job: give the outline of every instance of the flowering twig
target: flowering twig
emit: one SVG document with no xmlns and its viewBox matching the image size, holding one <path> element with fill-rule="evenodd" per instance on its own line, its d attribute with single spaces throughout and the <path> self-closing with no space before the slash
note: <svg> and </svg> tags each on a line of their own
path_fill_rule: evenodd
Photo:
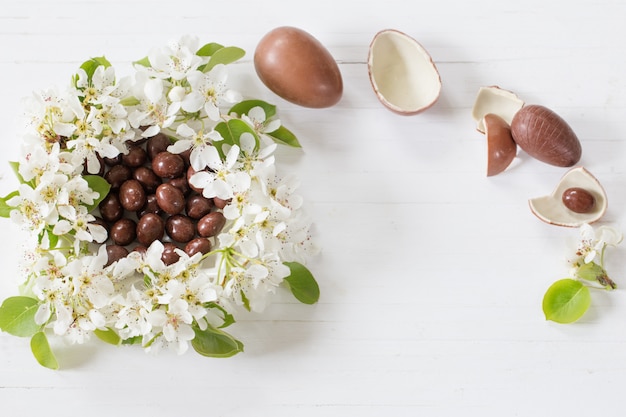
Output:
<svg viewBox="0 0 626 417">
<path fill-rule="evenodd" d="M 248 99 L 228 87 L 228 64 L 244 56 L 242 49 L 211 43 L 201 46 L 197 38 L 187 36 L 151 52 L 147 57 L 136 62 L 134 75 L 117 80 L 113 66 L 103 57 L 92 58 L 81 65 L 67 90 L 50 89 L 35 94 L 28 104 L 28 125 L 20 160 L 12 164 L 20 183 L 16 191 L 0 199 L 0 216 L 9 217 L 32 235 L 25 258 L 23 294 L 7 298 L 0 308 L 0 329 L 12 334 L 30 337 L 33 354 L 42 365 L 52 368 L 59 366 L 46 340 L 50 334 L 81 344 L 93 335 L 113 344 L 139 344 L 153 353 L 167 347 L 183 354 L 191 346 L 203 356 L 229 357 L 243 350 L 243 344 L 222 329 L 233 323 L 240 307 L 261 312 L 279 286 L 286 285 L 298 300 L 311 304 L 317 302 L 320 288 L 304 264 L 315 251 L 310 231 L 311 222 L 302 210 L 302 199 L 295 194 L 296 182 L 279 174 L 274 154 L 277 144 L 301 146 L 293 133 L 280 124 L 275 106 L 260 100 Z M 174 155 L 187 154 L 190 167 L 189 184 L 206 199 L 224 203 L 215 209 L 224 225 L 203 243 L 213 249 L 195 253 L 178 248 L 174 250 L 175 261 L 166 261 L 166 242 L 156 239 L 147 248 L 132 243 L 125 246 L 126 256 L 115 258 L 108 252 L 112 238 L 98 218 L 103 214 L 100 208 L 114 185 L 105 179 L 110 168 L 104 162 L 122 158 L 152 138 L 167 137 L 167 151 Z"/>
<path fill-rule="evenodd" d="M 591 303 L 590 287 L 595 287 L 607 290 L 613 290 L 617 288 L 617 284 L 611 279 L 605 269 L 604 257 L 608 246 L 617 246 L 622 240 L 623 236 L 617 229 L 607 226 L 601 226 L 596 229 L 587 224 L 580 226 L 580 242 L 574 256 L 570 261 L 572 278 L 561 279 L 553 284 L 547 291 L 543 300 L 543 310 L 547 319 L 561 323 L 571 323 L 583 316 Z"/>
</svg>

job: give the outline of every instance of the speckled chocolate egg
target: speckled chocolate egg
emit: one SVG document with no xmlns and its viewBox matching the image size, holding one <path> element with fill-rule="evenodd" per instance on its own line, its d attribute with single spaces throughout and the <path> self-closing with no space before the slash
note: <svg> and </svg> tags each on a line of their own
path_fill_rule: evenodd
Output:
<svg viewBox="0 0 626 417">
<path fill-rule="evenodd" d="M 341 74 L 337 64 L 330 52 L 314 37 L 306 31 L 293 27 L 284 26 L 276 28 L 265 35 L 258 44 L 254 56 L 254 63 L 257 74 L 261 80 L 266 86 L 280 97 L 295 104 L 312 108 L 323 108 L 332 106 L 340 100 L 343 92 L 343 83 Z"/>
<path fill-rule="evenodd" d="M 576 135 L 570 126 L 558 115 L 548 108 L 538 105 L 528 105 L 521 108 L 515 115 L 511 123 L 511 134 L 518 146 L 531 156 L 543 162 L 560 167 L 569 167 L 574 165 L 580 160 L 582 153 L 581 145 Z"/>
</svg>

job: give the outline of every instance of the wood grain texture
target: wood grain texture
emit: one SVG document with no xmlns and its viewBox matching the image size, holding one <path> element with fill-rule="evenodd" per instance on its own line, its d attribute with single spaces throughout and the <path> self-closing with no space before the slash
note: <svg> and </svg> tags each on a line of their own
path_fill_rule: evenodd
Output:
<svg viewBox="0 0 626 417">
<path fill-rule="evenodd" d="M 298 135 L 304 150 L 280 149 L 284 171 L 298 174 L 306 207 L 315 220 L 315 236 L 323 251 L 309 266 L 321 284 L 320 304 L 305 307 L 282 291 L 264 314 L 242 315 L 232 332 L 245 343 L 245 353 L 226 360 L 205 359 L 194 354 L 149 356 L 139 349 L 109 347 L 95 341 L 87 345 L 58 347 L 63 370 L 55 373 L 39 367 L 32 358 L 26 341 L 0 333 L 0 408 L 22 415 L 145 415 L 276 416 L 460 416 L 623 415 L 626 378 L 626 297 L 622 288 L 612 293 L 594 292 L 591 310 L 576 325 L 562 326 L 544 321 L 540 303 L 547 286 L 569 273 L 564 260 L 577 231 L 543 224 L 530 213 L 527 199 L 550 193 L 566 169 L 547 165 L 520 152 L 506 172 L 486 178 L 487 146 L 470 115 L 479 87 L 495 84 L 515 92 L 524 100 L 551 108 L 570 124 L 583 145 L 582 164 L 599 179 L 608 193 L 609 209 L 602 223 L 626 226 L 626 159 L 624 117 L 626 106 L 626 3 L 621 0 L 528 1 L 524 2 L 439 0 L 420 7 L 410 0 L 283 2 L 278 0 L 229 2 L 138 0 L 23 0 L 4 3 L 0 11 L 0 72 L 4 79 L 0 107 L 3 142 L 0 188 L 2 196 L 16 187 L 6 161 L 19 158 L 19 100 L 35 89 L 66 84 L 76 67 L 87 58 L 105 54 L 121 74 L 152 48 L 185 34 L 246 49 L 246 58 L 233 66 L 232 80 L 245 93 L 277 104 L 281 120 Z M 268 31 L 283 24 L 299 27 L 316 36 L 336 58 L 344 81 L 344 95 L 336 107 L 308 110 L 280 99 L 264 87 L 255 74 L 251 59 L 257 42 Z M 405 117 L 391 113 L 378 102 L 369 83 L 366 66 L 367 48 L 374 34 L 385 28 L 396 28 L 415 38 L 430 52 L 441 74 L 443 85 L 440 101 L 421 115 Z M 16 228 L 7 221 L 0 222 L 2 263 L 1 298 L 14 294 L 17 286 Z M 625 247 L 609 252 L 607 267 L 620 288 L 626 287 Z"/>
</svg>

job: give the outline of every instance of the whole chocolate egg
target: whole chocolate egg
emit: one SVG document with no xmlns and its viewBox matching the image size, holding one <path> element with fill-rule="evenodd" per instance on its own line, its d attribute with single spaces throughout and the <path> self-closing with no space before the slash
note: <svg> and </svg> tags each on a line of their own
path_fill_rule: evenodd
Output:
<svg viewBox="0 0 626 417">
<path fill-rule="evenodd" d="M 263 83 L 276 94 L 282 98 L 295 104 L 312 108 L 323 108 L 332 106 L 340 100 L 343 92 L 343 83 L 341 74 L 336 62 L 331 54 L 319 41 L 306 31 L 293 27 L 284 26 L 273 29 L 263 37 L 257 46 L 254 56 L 254 63 L 257 74 Z"/>
<path fill-rule="evenodd" d="M 574 165 L 580 160 L 582 152 L 581 145 L 576 135 L 569 125 L 558 115 L 548 108 L 538 105 L 528 105 L 521 108 L 515 115 L 511 123 L 511 134 L 518 146 L 531 156 L 543 162 L 560 167 L 569 167 Z"/>
</svg>

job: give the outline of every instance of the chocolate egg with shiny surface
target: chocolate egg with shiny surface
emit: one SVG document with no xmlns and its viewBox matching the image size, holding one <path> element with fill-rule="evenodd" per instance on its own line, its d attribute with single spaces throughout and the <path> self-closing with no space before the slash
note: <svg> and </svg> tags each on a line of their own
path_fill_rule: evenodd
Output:
<svg viewBox="0 0 626 417">
<path fill-rule="evenodd" d="M 111 227 L 109 234 L 112 240 L 116 245 L 125 246 L 131 244 L 135 240 L 136 236 L 136 223 L 132 219 L 126 218 L 122 218 L 114 223 Z"/>
<path fill-rule="evenodd" d="M 129 252 L 125 247 L 118 245 L 107 245 L 106 247 L 107 257 L 107 261 L 105 266 L 108 266 L 113 263 L 127 256 Z"/>
<path fill-rule="evenodd" d="M 165 183 L 158 186 L 155 194 L 157 204 L 162 210 L 168 214 L 173 215 L 181 213 L 185 209 L 186 201 L 184 195 L 179 189 L 168 183 Z"/>
<path fill-rule="evenodd" d="M 136 231 L 136 237 L 139 243 L 143 245 L 148 246 L 156 240 L 159 240 L 163 238 L 165 231 L 165 222 L 159 215 L 152 213 L 147 213 L 140 218 L 137 224 Z"/>
<path fill-rule="evenodd" d="M 332 106 L 340 100 L 343 92 L 343 80 L 336 61 L 322 43 L 306 31 L 293 27 L 286 26 L 276 28 L 265 35 L 257 45 L 254 56 L 254 63 L 257 74 L 261 80 L 269 89 L 282 98 L 295 104 L 312 108 L 323 108 Z"/>
<path fill-rule="evenodd" d="M 189 256 L 193 256 L 194 254 L 199 253 L 205 254 L 210 252 L 212 246 L 210 241 L 207 238 L 199 237 L 188 242 L 185 246 L 184 250 Z"/>
<path fill-rule="evenodd" d="M 120 203 L 124 209 L 131 211 L 136 211 L 142 208 L 146 202 L 146 193 L 140 182 L 134 179 L 129 179 L 120 185 L 119 196 Z"/>
<path fill-rule="evenodd" d="M 581 145 L 576 135 L 570 126 L 561 117 L 551 110 L 543 106 L 537 105 L 528 105 L 521 108 L 515 115 L 511 123 L 511 133 L 518 146 L 531 156 L 543 162 L 560 167 L 570 167 L 574 165 L 580 160 L 582 153 Z"/>
<path fill-rule="evenodd" d="M 563 192 L 562 199 L 563 204 L 569 209 L 577 213 L 588 213 L 592 211 L 595 205 L 595 198 L 592 193 L 581 187 L 570 187 Z"/>
</svg>

